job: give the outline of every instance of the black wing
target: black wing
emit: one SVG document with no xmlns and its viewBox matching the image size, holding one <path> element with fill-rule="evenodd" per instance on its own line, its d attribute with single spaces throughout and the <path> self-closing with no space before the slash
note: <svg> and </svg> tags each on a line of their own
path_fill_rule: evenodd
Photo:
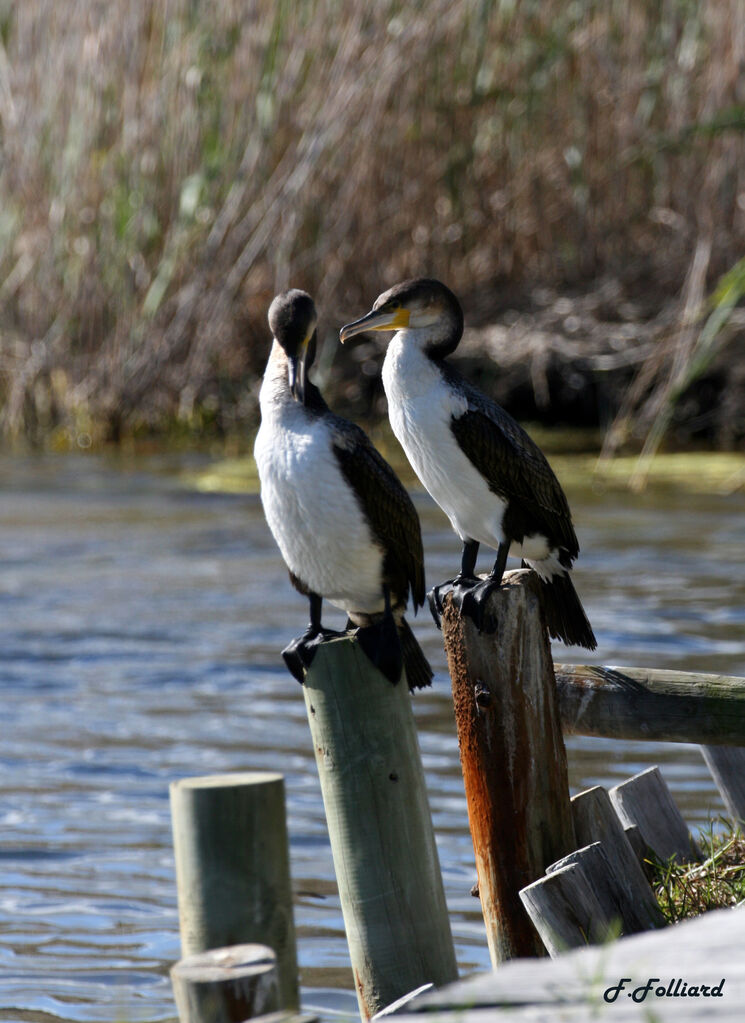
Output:
<svg viewBox="0 0 745 1023">
<path fill-rule="evenodd" d="M 508 537 L 519 542 L 526 536 L 538 534 L 546 536 L 551 545 L 565 549 L 572 559 L 576 558 L 579 548 L 566 496 L 542 451 L 516 421 L 498 405 L 466 382 L 458 379 L 459 390 L 467 395 L 468 407 L 463 414 L 451 420 L 452 432 L 467 457 L 486 479 L 490 489 L 507 502 L 503 526 Z"/>
<path fill-rule="evenodd" d="M 389 585 L 394 604 L 406 603 L 410 587 L 415 608 L 423 604 L 425 596 L 423 549 L 419 519 L 411 499 L 393 470 L 373 446 L 366 434 L 354 424 L 335 416 L 332 449 L 345 478 L 354 491 L 369 522 L 374 536 L 384 551 L 383 573 L 385 582 Z"/>
</svg>

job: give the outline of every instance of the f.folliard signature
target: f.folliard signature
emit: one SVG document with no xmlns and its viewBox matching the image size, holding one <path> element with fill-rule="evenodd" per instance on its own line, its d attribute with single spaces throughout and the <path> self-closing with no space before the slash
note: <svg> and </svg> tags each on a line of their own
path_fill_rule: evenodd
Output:
<svg viewBox="0 0 745 1023">
<path fill-rule="evenodd" d="M 603 996 L 604 1000 L 609 1003 L 614 1003 L 621 993 L 625 991 L 627 997 L 638 1003 L 644 1002 L 649 995 L 659 998 L 675 998 L 682 997 L 699 998 L 722 997 L 725 983 L 725 979 L 714 985 L 708 985 L 699 983 L 689 984 L 681 978 L 673 978 L 667 984 L 659 978 L 649 978 L 646 982 L 635 987 L 630 987 L 633 978 L 621 978 L 616 984 L 612 985 L 605 990 Z"/>
</svg>

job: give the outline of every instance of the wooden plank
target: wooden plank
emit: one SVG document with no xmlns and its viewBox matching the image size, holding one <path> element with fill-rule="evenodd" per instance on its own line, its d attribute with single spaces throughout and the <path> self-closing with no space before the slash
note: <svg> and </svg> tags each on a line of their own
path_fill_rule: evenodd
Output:
<svg viewBox="0 0 745 1023">
<path fill-rule="evenodd" d="M 320 1023 L 318 1016 L 312 1013 L 299 1012 L 295 1012 L 284 1010 L 279 1011 L 250 1018 L 250 1023 Z"/>
<path fill-rule="evenodd" d="M 462 615 L 447 596 L 441 623 L 452 684 L 461 761 L 481 900 L 493 965 L 512 957 L 546 954 L 519 896 L 519 890 L 542 876 L 547 866 L 576 847 L 569 796 L 566 755 L 559 719 L 549 641 L 541 607 L 540 582 L 533 572 L 521 570 L 505 574 L 502 585 L 491 595 L 487 612 L 496 626 L 494 631 L 480 633 L 470 618 Z"/>
<path fill-rule="evenodd" d="M 376 1013 L 371 1023 L 377 1023 L 377 1021 L 388 1017 L 400 1013 L 407 1004 L 425 992 L 434 990 L 434 986 L 430 983 L 421 986 L 398 999 L 390 1005 Z"/>
<path fill-rule="evenodd" d="M 183 779 L 170 785 L 170 794 L 182 953 L 185 957 L 211 949 L 253 942 L 268 945 L 277 954 L 280 989 L 280 1006 L 289 1009 L 298 1007 L 298 982 L 283 777 L 278 773 L 250 772 Z"/>
<path fill-rule="evenodd" d="M 745 824 L 745 748 L 710 745 L 701 747 L 701 752 L 718 788 L 733 823 Z"/>
<path fill-rule="evenodd" d="M 577 865 L 587 880 L 600 906 L 602 917 L 608 924 L 600 940 L 606 940 L 609 934 L 615 936 L 632 934 L 649 928 L 648 920 L 639 920 L 638 912 L 627 905 L 626 894 L 605 853 L 603 843 L 598 841 L 583 847 L 569 854 L 547 868 L 548 875 L 569 865 Z"/>
<path fill-rule="evenodd" d="M 591 944 L 600 944 L 607 940 L 613 931 L 613 918 L 606 913 L 581 866 L 577 863 L 571 863 L 551 871 L 545 876 L 520 890 L 520 897 L 541 937 L 544 944 L 552 957 L 564 954 L 567 950 Z"/>
<path fill-rule="evenodd" d="M 609 792 L 610 799 L 623 825 L 637 825 L 645 842 L 659 859 L 665 861 L 674 856 L 678 862 L 688 862 L 701 859 L 701 855 L 662 775 L 656 765 L 615 786 Z"/>
<path fill-rule="evenodd" d="M 489 973 L 474 976 L 412 1001 L 396 1019 L 405 1023 L 493 1023 L 497 1020 L 584 1023 L 599 1019 L 635 1023 L 653 1019 L 659 1023 L 686 1023 L 704 1018 L 722 1023 L 740 1023 L 745 1002 L 745 907 L 714 912 L 664 930 L 635 935 L 600 947 L 581 948 L 554 959 L 514 960 Z M 657 977 L 666 990 L 674 991 L 678 979 L 688 987 L 705 984 L 711 990 L 725 981 L 719 996 L 655 996 L 654 991 L 638 1002 L 628 992 L 641 994 L 649 979 Z M 603 998 L 607 990 L 610 996 L 623 978 L 624 986 L 613 1002 Z"/>
<path fill-rule="evenodd" d="M 438 986 L 457 978 L 456 962 L 409 691 L 404 678 L 395 686 L 373 667 L 354 638 L 347 637 L 324 642 L 317 650 L 303 686 L 361 1015 L 364 1020 L 422 984 L 431 982 Z"/>
<path fill-rule="evenodd" d="M 280 1005 L 277 960 L 273 951 L 266 946 L 255 944 L 243 944 L 208 951 L 185 957 L 172 967 L 170 974 L 180 1023 L 238 1023 L 263 1014 L 276 1012 Z"/>
<path fill-rule="evenodd" d="M 571 800 L 578 845 L 586 845 L 600 841 L 622 893 L 627 924 L 634 932 L 665 926 L 665 921 L 648 881 L 624 832 L 623 826 L 614 809 L 607 792 L 602 786 L 596 786 L 574 796 Z"/>
<path fill-rule="evenodd" d="M 745 746 L 745 678 L 627 667 L 569 665 L 557 664 L 555 668 L 562 722 L 566 734 L 579 734 L 638 740 L 690 742 L 694 743 Z"/>
<path fill-rule="evenodd" d="M 624 826 L 624 832 L 630 844 L 642 866 L 650 851 L 644 839 L 638 826 L 634 824 L 629 824 Z"/>
</svg>

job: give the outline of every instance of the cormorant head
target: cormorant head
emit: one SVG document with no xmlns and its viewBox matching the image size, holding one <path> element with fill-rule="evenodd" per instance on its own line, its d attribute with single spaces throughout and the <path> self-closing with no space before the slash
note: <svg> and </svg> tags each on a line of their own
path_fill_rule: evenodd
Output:
<svg viewBox="0 0 745 1023">
<path fill-rule="evenodd" d="M 397 284 L 377 298 L 370 313 L 341 328 L 340 337 L 342 343 L 356 334 L 367 331 L 391 331 L 406 330 L 408 335 L 432 358 L 442 358 L 454 351 L 463 333 L 463 314 L 457 298 L 447 287 L 437 280 L 425 278 L 417 278 Z"/>
<path fill-rule="evenodd" d="M 301 403 L 305 403 L 307 373 L 315 358 L 317 314 L 313 300 L 310 295 L 300 289 L 292 289 L 275 296 L 268 311 L 269 326 L 275 339 L 285 352 L 288 359 L 288 382 L 293 397 Z"/>
</svg>

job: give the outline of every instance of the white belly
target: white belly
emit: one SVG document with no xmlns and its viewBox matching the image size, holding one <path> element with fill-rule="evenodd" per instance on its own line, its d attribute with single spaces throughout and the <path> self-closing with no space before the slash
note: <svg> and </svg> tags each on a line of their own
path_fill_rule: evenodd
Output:
<svg viewBox="0 0 745 1023">
<path fill-rule="evenodd" d="M 286 414 L 263 417 L 254 450 L 261 486 L 261 498 L 267 521 L 288 567 L 308 588 L 346 611 L 378 612 L 383 610 L 382 579 L 382 551 L 375 543 L 353 492 L 342 476 L 330 446 L 330 435 L 322 418 L 314 419 L 298 414 L 291 407 Z"/>
<path fill-rule="evenodd" d="M 454 530 L 462 540 L 470 539 L 495 548 L 505 539 L 502 523 L 506 502 L 490 490 L 484 478 L 461 450 L 451 429 L 451 417 L 463 414 L 467 407 L 466 399 L 447 386 L 437 368 L 430 359 L 415 348 L 404 344 L 397 334 L 389 346 L 383 368 L 383 381 L 388 403 L 391 426 L 420 481 L 449 518 Z M 522 545 L 513 544 L 509 552 L 514 556 L 529 559 L 543 559 L 548 553 L 548 545 L 542 537 L 526 538 Z"/>
</svg>

